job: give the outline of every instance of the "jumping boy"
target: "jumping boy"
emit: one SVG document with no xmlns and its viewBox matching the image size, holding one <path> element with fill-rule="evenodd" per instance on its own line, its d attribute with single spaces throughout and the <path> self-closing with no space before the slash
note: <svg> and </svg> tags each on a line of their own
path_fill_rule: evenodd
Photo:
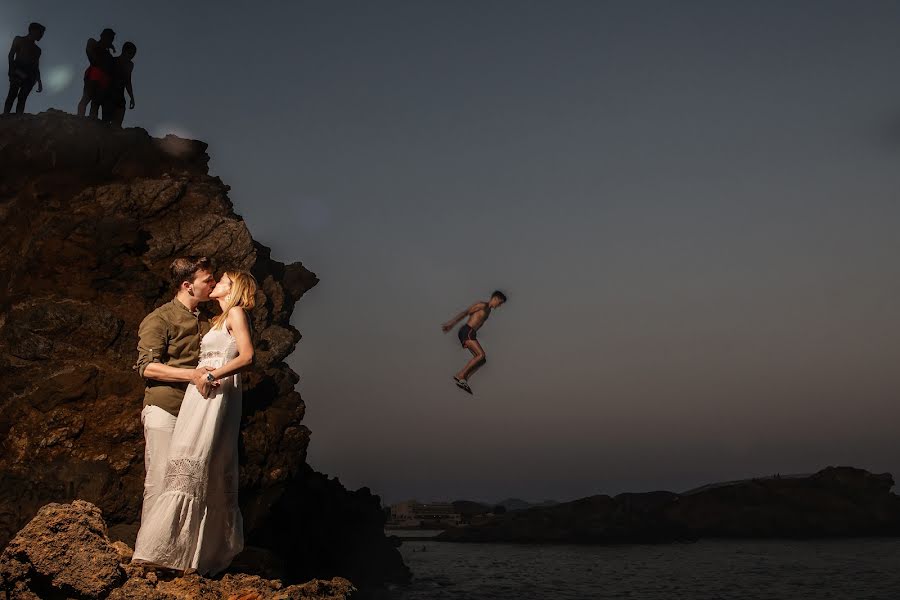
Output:
<svg viewBox="0 0 900 600">
<path fill-rule="evenodd" d="M 27 36 L 15 36 L 8 57 L 9 68 L 8 73 L 10 85 L 4 106 L 4 114 L 10 113 L 13 104 L 17 99 L 16 114 L 23 114 L 26 101 L 36 82 L 37 84 L 37 93 L 41 93 L 43 88 L 40 74 L 39 63 L 42 51 L 36 42 L 41 40 L 45 31 L 45 27 L 38 23 L 30 23 Z"/>
<path fill-rule="evenodd" d="M 504 293 L 498 290 L 493 292 L 488 302 L 477 302 L 442 325 L 442 329 L 445 333 L 454 327 L 459 321 L 468 316 L 467 322 L 458 331 L 459 340 L 463 347 L 472 353 L 473 358 L 453 377 L 457 386 L 470 394 L 473 393 L 467 381 L 472 374 L 486 363 L 486 355 L 484 350 L 477 338 L 477 332 L 489 317 L 492 310 L 504 304 L 507 299 Z"/>
</svg>

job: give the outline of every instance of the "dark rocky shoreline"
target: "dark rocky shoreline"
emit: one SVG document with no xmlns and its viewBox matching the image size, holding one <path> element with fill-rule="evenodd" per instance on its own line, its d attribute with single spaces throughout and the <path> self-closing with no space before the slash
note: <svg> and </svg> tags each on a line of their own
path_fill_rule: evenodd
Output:
<svg viewBox="0 0 900 600">
<path fill-rule="evenodd" d="M 0 596 L 5 600 L 50 600 L 56 598 L 101 600 L 219 600 L 252 597 L 258 600 L 347 600 L 356 590 L 348 580 L 337 577 L 327 580 L 315 580 L 299 585 L 284 586 L 280 581 L 242 574 L 228 574 L 212 579 L 193 574 L 178 576 L 172 573 L 156 572 L 130 563 L 132 549 L 123 542 L 110 540 L 100 510 L 92 504 L 78 500 L 70 504 L 48 504 L 14 537 L 0 556 Z"/>
<path fill-rule="evenodd" d="M 471 526 L 450 529 L 435 538 L 440 541 L 466 542 L 554 543 L 614 544 L 619 543 L 663 543 L 713 538 L 799 538 L 900 536 L 900 497 L 890 492 L 894 482 L 890 474 L 877 475 L 851 467 L 830 467 L 807 477 L 755 479 L 705 487 L 683 495 L 667 491 L 621 494 L 614 497 L 599 495 L 557 505 L 509 512 Z"/>
</svg>

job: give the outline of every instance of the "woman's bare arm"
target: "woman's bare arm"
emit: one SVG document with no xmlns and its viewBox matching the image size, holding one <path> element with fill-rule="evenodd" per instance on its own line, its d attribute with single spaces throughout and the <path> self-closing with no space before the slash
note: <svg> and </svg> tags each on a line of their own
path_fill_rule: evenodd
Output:
<svg viewBox="0 0 900 600">
<path fill-rule="evenodd" d="M 217 380 L 243 371 L 254 363 L 254 350 L 251 337 L 249 321 L 245 311 L 239 307 L 232 307 L 227 316 L 227 324 L 236 340 L 238 352 L 237 356 L 212 372 L 212 374 Z"/>
</svg>

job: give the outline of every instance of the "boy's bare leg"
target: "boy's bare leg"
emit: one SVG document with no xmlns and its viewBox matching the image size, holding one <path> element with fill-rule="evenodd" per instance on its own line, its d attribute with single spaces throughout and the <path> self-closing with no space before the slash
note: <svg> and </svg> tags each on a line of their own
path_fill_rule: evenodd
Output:
<svg viewBox="0 0 900 600">
<path fill-rule="evenodd" d="M 19 88 L 17 105 L 16 106 L 16 114 L 24 114 L 25 104 L 27 99 L 30 94 L 32 88 L 27 85 L 24 85 Z"/>
<path fill-rule="evenodd" d="M 8 114 L 11 112 L 13 103 L 19 94 L 20 86 L 10 81 L 10 86 L 8 94 L 5 101 L 4 108 L 4 114 Z"/>
<path fill-rule="evenodd" d="M 124 106 L 116 106 L 113 110 L 111 122 L 115 124 L 117 127 L 121 128 L 123 123 L 126 110 Z"/>
<path fill-rule="evenodd" d="M 96 95 L 95 84 L 90 81 L 85 81 L 84 84 L 82 97 L 79 102 L 77 112 L 78 116 L 85 116 L 88 103 L 91 102 L 92 97 Z M 96 117 L 96 111 L 92 108 L 92 116 Z"/>
<path fill-rule="evenodd" d="M 97 99 L 92 99 L 90 106 L 90 117 L 95 119 L 99 119 L 99 113 L 101 106 L 101 102 Z"/>
<path fill-rule="evenodd" d="M 469 360 L 467 364 L 456 375 L 457 379 L 462 380 L 466 380 L 479 368 L 486 362 L 486 355 L 483 348 L 477 340 L 469 340 L 465 342 L 465 347 L 473 354 L 473 358 Z"/>
</svg>

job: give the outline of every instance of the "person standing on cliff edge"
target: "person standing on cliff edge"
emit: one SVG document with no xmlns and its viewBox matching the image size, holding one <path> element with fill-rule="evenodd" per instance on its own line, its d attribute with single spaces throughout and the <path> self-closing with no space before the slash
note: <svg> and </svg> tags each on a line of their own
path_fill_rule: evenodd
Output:
<svg viewBox="0 0 900 600">
<path fill-rule="evenodd" d="M 89 62 L 89 67 L 85 70 L 84 79 L 83 94 L 76 111 L 79 116 L 84 116 L 90 102 L 90 117 L 98 118 L 100 108 L 104 100 L 111 81 L 114 59 L 112 53 L 116 50 L 113 43 L 116 34 L 112 29 L 106 28 L 101 33 L 99 39 L 89 38 L 86 45 L 86 52 Z"/>
<path fill-rule="evenodd" d="M 477 338 L 477 332 L 489 317 L 492 310 L 504 304 L 508 299 L 503 292 L 498 290 L 493 292 L 488 302 L 479 301 L 473 304 L 466 310 L 461 312 L 442 325 L 442 329 L 445 334 L 464 318 L 468 317 L 466 324 L 461 327 L 458 332 L 458 337 L 463 347 L 471 352 L 473 356 L 463 368 L 453 377 L 458 387 L 472 395 L 472 390 L 468 383 L 468 378 L 486 363 L 486 353 Z"/>
<path fill-rule="evenodd" d="M 122 127 L 126 109 L 125 93 L 129 94 L 130 100 L 129 109 L 135 109 L 135 101 L 132 83 L 132 75 L 134 67 L 133 59 L 138 51 L 136 46 L 133 42 L 129 41 L 123 44 L 121 54 L 113 59 L 112 74 L 110 84 L 103 103 L 103 121 L 112 123 L 118 127 Z"/>
<path fill-rule="evenodd" d="M 138 359 L 134 367 L 146 382 L 141 418 L 145 436 L 145 479 L 142 518 L 142 523 L 162 491 L 170 444 L 181 405 L 189 383 L 193 383 L 204 396 L 208 396 L 212 385 L 207 376 L 209 368 L 198 367 L 201 339 L 211 328 L 209 320 L 199 310 L 199 304 L 210 301 L 210 295 L 216 284 L 210 259 L 204 258 L 176 258 L 170 266 L 172 284 L 176 289 L 175 297 L 146 316 L 139 326 Z"/>
<path fill-rule="evenodd" d="M 34 22 L 29 24 L 27 36 L 15 36 L 8 57 L 8 74 L 10 86 L 4 105 L 4 114 L 9 114 L 13 104 L 17 99 L 16 114 L 24 113 L 25 103 L 33 87 L 37 83 L 37 93 L 41 93 L 43 89 L 40 73 L 39 63 L 42 51 L 36 42 L 41 40 L 45 31 L 45 27 L 39 23 Z"/>
</svg>

